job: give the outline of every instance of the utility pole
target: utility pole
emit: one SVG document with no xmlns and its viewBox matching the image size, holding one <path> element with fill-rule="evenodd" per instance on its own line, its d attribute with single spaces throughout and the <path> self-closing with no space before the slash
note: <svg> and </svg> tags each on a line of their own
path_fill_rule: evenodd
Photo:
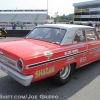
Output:
<svg viewBox="0 0 100 100">
<path fill-rule="evenodd" d="M 48 0 L 47 1 L 47 16 L 48 14 Z"/>
<path fill-rule="evenodd" d="M 55 13 L 56 23 L 58 22 L 57 17 L 58 19 L 58 12 Z"/>
</svg>

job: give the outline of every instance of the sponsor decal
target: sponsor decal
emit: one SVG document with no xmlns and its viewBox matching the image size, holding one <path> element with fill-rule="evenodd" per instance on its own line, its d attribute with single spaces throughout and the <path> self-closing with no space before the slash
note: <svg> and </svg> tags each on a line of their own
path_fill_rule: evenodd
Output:
<svg viewBox="0 0 100 100">
<path fill-rule="evenodd" d="M 100 48 L 100 45 L 96 45 L 98 46 L 94 46 L 94 48 Z M 91 44 L 92 44 L 92 43 L 91 42 Z"/>
<path fill-rule="evenodd" d="M 67 59 L 68 63 L 70 61 L 74 61 L 74 57 L 68 57 Z"/>
<path fill-rule="evenodd" d="M 99 54 L 97 53 L 95 53 L 94 56 L 95 57 L 99 56 Z"/>
<path fill-rule="evenodd" d="M 92 50 L 90 53 L 91 54 L 93 54 Z"/>
<path fill-rule="evenodd" d="M 35 73 L 35 78 L 39 78 L 44 76 L 49 75 L 55 72 L 55 66 L 51 66 L 53 67 L 49 67 L 39 70 L 38 69 Z"/>
<path fill-rule="evenodd" d="M 83 44 L 78 44 L 76 45 L 66 46 L 62 48 L 57 48 L 56 51 L 58 52 L 69 49 L 70 48 L 75 48 L 80 47 L 85 45 Z"/>
<path fill-rule="evenodd" d="M 82 63 L 86 62 L 86 57 L 82 57 L 81 59 L 80 57 L 80 63 Z"/>
<path fill-rule="evenodd" d="M 49 51 L 45 51 L 44 54 L 48 59 L 49 61 L 50 59 L 50 58 L 53 54 L 53 52 Z"/>
<path fill-rule="evenodd" d="M 89 51 L 91 52 L 89 53 L 94 55 L 94 57 L 99 56 L 99 54 L 100 50 L 97 48 L 92 48 L 95 50 Z"/>
<path fill-rule="evenodd" d="M 78 49 L 76 49 L 74 50 L 65 52 L 65 56 L 74 54 L 78 53 Z"/>
</svg>

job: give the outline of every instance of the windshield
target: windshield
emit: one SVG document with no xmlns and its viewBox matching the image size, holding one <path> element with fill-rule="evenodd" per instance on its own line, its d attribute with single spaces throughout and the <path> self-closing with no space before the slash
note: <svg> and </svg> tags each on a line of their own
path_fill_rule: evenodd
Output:
<svg viewBox="0 0 100 100">
<path fill-rule="evenodd" d="M 65 29 L 55 28 L 51 28 L 42 27 L 38 28 L 34 28 L 34 30 L 29 33 L 26 37 L 27 38 L 35 39 L 49 42 L 60 44 L 66 32 L 66 30 Z"/>
</svg>

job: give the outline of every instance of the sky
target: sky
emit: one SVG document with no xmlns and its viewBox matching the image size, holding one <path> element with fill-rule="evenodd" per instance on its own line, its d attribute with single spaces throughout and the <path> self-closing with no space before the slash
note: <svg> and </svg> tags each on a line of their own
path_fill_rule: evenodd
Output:
<svg viewBox="0 0 100 100">
<path fill-rule="evenodd" d="M 0 0 L 0 10 L 11 10 L 20 9 L 18 10 L 23 9 L 45 9 L 49 8 L 48 9 L 48 15 L 53 16 L 54 16 L 57 11 L 58 13 L 58 15 L 63 15 L 63 14 L 67 15 L 75 12 L 74 11 L 73 3 L 78 3 L 80 2 L 91 1 L 89 0 Z M 48 1 L 48 7 L 47 6 L 47 1 Z"/>
</svg>

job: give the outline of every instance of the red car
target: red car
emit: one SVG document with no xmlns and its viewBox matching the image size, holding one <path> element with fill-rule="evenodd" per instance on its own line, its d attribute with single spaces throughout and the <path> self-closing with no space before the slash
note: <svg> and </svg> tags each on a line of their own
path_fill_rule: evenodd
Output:
<svg viewBox="0 0 100 100">
<path fill-rule="evenodd" d="M 100 42 L 99 37 L 95 29 L 91 27 L 88 26 L 64 24 L 43 24 L 45 25 L 40 25 L 35 27 L 27 36 L 22 39 L 13 41 L 5 42 L 0 43 L 0 69 L 7 73 L 9 75 L 23 85 L 26 86 L 30 85 L 32 81 L 33 82 L 41 80 L 45 78 L 52 77 L 53 80 L 56 84 L 61 85 L 65 84 L 71 77 L 74 70 L 85 65 L 94 61 L 100 59 Z"/>
</svg>

